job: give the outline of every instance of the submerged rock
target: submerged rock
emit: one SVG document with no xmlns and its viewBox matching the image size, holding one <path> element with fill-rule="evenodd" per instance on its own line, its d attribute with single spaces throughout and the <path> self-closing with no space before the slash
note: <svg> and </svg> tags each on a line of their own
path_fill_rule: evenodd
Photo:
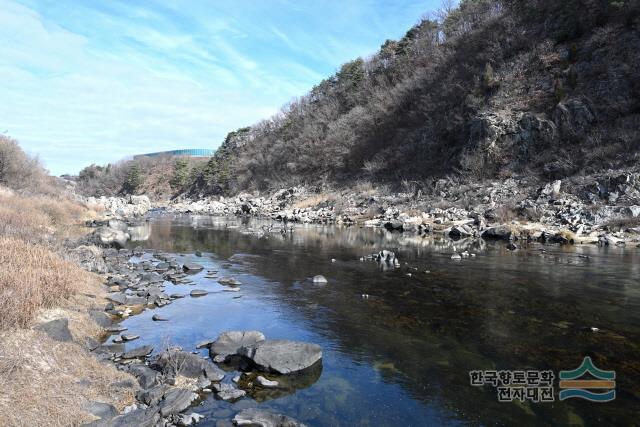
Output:
<svg viewBox="0 0 640 427">
<path fill-rule="evenodd" d="M 257 376 L 256 381 L 260 386 L 267 388 L 273 388 L 278 387 L 279 383 L 278 381 L 270 380 L 262 376 Z"/>
<path fill-rule="evenodd" d="M 242 426 L 267 427 L 306 427 L 305 425 L 290 417 L 280 414 L 276 414 L 257 408 L 249 408 L 243 410 L 234 417 L 233 421 L 235 425 Z"/>
<path fill-rule="evenodd" d="M 288 374 L 304 370 L 312 366 L 322 358 L 322 351 L 321 347 L 315 344 L 294 341 L 282 340 L 267 340 L 250 347 L 244 347 L 240 349 L 239 354 L 248 358 L 261 370 L 282 374 Z"/>
</svg>

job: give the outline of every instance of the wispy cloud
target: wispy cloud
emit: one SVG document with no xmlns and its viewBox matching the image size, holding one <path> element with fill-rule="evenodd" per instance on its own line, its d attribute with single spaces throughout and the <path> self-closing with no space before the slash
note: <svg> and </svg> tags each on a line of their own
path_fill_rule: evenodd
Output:
<svg viewBox="0 0 640 427">
<path fill-rule="evenodd" d="M 185 147 L 217 147 L 227 132 L 269 116 L 292 97 L 301 95 L 338 68 L 343 61 L 373 53 L 385 39 L 402 35 L 422 13 L 434 6 L 432 0 L 400 0 L 405 9 L 372 0 L 295 2 L 280 0 L 266 2 L 217 0 L 213 1 L 142 2 L 114 1 L 77 2 L 68 0 L 2 0 L 0 8 L 0 131 L 8 130 L 30 152 L 39 154 L 48 168 L 57 174 L 68 172 L 74 173 L 87 164 L 112 162 L 135 153 Z"/>
</svg>

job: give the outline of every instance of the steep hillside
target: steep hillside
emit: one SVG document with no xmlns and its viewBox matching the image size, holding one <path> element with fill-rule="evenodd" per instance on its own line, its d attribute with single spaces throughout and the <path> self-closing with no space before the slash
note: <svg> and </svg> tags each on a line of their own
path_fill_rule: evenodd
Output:
<svg viewBox="0 0 640 427">
<path fill-rule="evenodd" d="M 361 181 L 396 184 L 408 179 L 428 186 L 442 176 L 455 175 L 466 181 L 526 175 L 546 180 L 637 164 L 640 145 L 640 62 L 639 1 L 585 0 L 552 1 L 464 0 L 457 9 L 443 12 L 438 20 L 426 19 L 408 31 L 400 41 L 386 41 L 375 56 L 346 63 L 335 75 L 319 83 L 311 92 L 287 105 L 274 117 L 229 135 L 214 158 L 191 180 L 188 190 L 191 194 L 225 194 L 303 184 L 315 187 L 348 186 Z"/>
</svg>

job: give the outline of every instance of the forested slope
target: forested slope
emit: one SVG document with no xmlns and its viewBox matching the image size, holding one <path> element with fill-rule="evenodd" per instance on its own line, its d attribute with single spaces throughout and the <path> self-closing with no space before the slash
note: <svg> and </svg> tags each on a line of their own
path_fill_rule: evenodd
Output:
<svg viewBox="0 0 640 427">
<path fill-rule="evenodd" d="M 311 92 L 285 106 L 279 115 L 230 135 L 194 186 L 195 191 L 226 192 L 282 186 L 295 183 L 347 185 L 361 179 L 377 182 L 423 181 L 453 173 L 476 179 L 534 173 L 546 180 L 637 161 L 640 130 L 640 59 L 639 10 L 638 1 L 574 0 L 560 2 L 547 0 L 524 1 L 468 0 L 439 19 L 424 19 L 399 41 L 387 41 L 373 57 L 347 63 L 333 76 L 319 83 Z"/>
</svg>

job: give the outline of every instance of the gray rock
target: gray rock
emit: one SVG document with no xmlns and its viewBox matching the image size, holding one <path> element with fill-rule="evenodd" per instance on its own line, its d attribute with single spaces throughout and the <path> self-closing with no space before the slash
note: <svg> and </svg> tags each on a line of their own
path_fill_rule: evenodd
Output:
<svg viewBox="0 0 640 427">
<path fill-rule="evenodd" d="M 68 318 L 60 318 L 39 325 L 35 327 L 35 329 L 43 332 L 53 339 L 57 341 L 65 342 L 69 342 L 73 340 L 73 338 L 68 327 Z"/>
<path fill-rule="evenodd" d="M 472 235 L 473 234 L 471 230 L 469 230 L 469 228 L 465 226 L 453 226 L 449 233 L 449 236 L 455 239 L 459 239 L 468 237 Z"/>
<path fill-rule="evenodd" d="M 90 310 L 89 313 L 90 318 L 97 324 L 102 327 L 106 327 L 110 326 L 113 322 L 112 317 L 107 314 L 101 311 L 97 310 Z"/>
<path fill-rule="evenodd" d="M 281 374 L 288 374 L 304 370 L 312 366 L 322 358 L 322 351 L 321 347 L 315 344 L 294 341 L 282 340 L 267 340 L 250 347 L 242 347 L 238 353 L 248 358 L 260 369 Z"/>
<path fill-rule="evenodd" d="M 324 284 L 328 283 L 328 281 L 324 276 L 320 275 L 317 275 L 313 277 L 313 282 L 317 284 Z"/>
<path fill-rule="evenodd" d="M 69 251 L 69 257 L 79 263 L 85 270 L 101 274 L 106 273 L 108 269 L 104 261 L 102 250 L 96 246 L 92 245 L 81 245 Z"/>
<path fill-rule="evenodd" d="M 168 321 L 168 319 L 163 317 L 158 314 L 154 314 L 152 317 L 152 320 L 155 321 Z"/>
<path fill-rule="evenodd" d="M 179 420 L 178 418 L 177 425 L 180 426 L 189 426 L 197 424 L 205 417 L 201 415 L 196 413 L 191 413 L 189 414 L 184 414 L 180 415 Z"/>
<path fill-rule="evenodd" d="M 224 356 L 238 354 L 241 348 L 252 346 L 265 340 L 265 335 L 258 331 L 229 331 L 221 334 L 210 347 L 210 355 L 212 358 L 219 355 Z"/>
<path fill-rule="evenodd" d="M 512 232 L 510 227 L 506 225 L 499 225 L 501 226 L 492 227 L 487 229 L 483 232 L 481 236 L 486 239 L 492 239 L 509 240 L 512 236 Z"/>
<path fill-rule="evenodd" d="M 216 397 L 222 400 L 227 401 L 234 401 L 243 397 L 247 394 L 244 390 L 241 390 L 230 384 L 214 384 L 213 388 L 216 392 Z"/>
<path fill-rule="evenodd" d="M 173 388 L 165 392 L 163 400 L 159 404 L 160 413 L 164 418 L 168 415 L 180 413 L 188 408 L 195 399 L 197 399 L 197 395 L 188 389 L 178 388 Z"/>
<path fill-rule="evenodd" d="M 111 419 L 118 415 L 118 411 L 113 405 L 105 403 L 94 401 L 88 401 L 83 405 L 83 409 L 93 416 L 100 418 L 101 423 L 95 422 L 94 425 L 104 425 Z"/>
<path fill-rule="evenodd" d="M 140 427 L 154 427 L 160 418 L 157 408 L 152 407 L 150 408 L 139 408 L 114 418 L 106 425 L 109 427 L 129 427 L 133 426 Z"/>
<path fill-rule="evenodd" d="M 126 342 L 135 340 L 139 338 L 139 335 L 128 334 L 125 334 L 121 335 L 122 340 Z"/>
<path fill-rule="evenodd" d="M 257 376 L 256 381 L 260 386 L 267 388 L 275 388 L 279 386 L 279 382 L 274 380 L 269 380 L 266 378 L 262 376 Z"/>
<path fill-rule="evenodd" d="M 159 372 L 156 371 L 143 364 L 133 364 L 129 366 L 129 372 L 137 378 L 140 385 L 143 389 L 148 389 L 158 384 L 159 376 Z"/>
<path fill-rule="evenodd" d="M 183 264 L 183 269 L 186 271 L 191 271 L 193 272 L 202 270 L 205 268 L 201 265 L 196 263 L 189 262 L 187 262 Z"/>
<path fill-rule="evenodd" d="M 623 210 L 626 215 L 632 218 L 636 218 L 640 217 L 640 206 L 634 205 L 633 206 L 629 206 L 627 207 Z"/>
<path fill-rule="evenodd" d="M 158 404 L 163 397 L 165 392 L 168 390 L 169 386 L 163 384 L 159 384 L 144 390 L 140 390 L 137 394 L 138 400 L 149 406 L 154 406 Z"/>
<path fill-rule="evenodd" d="M 126 295 L 122 293 L 117 292 L 115 293 L 109 294 L 105 297 L 109 300 L 119 305 L 126 305 L 127 300 L 127 296 Z"/>
<path fill-rule="evenodd" d="M 161 354 L 156 361 L 156 364 L 166 376 L 173 376 L 182 375 L 191 378 L 197 378 L 203 375 L 212 382 L 221 381 L 224 377 L 224 372 L 210 361 L 198 355 L 187 352 L 177 349 L 169 349 Z"/>
<path fill-rule="evenodd" d="M 205 290 L 197 289 L 190 291 L 190 296 L 193 297 L 199 297 L 207 295 L 209 292 Z"/>
<path fill-rule="evenodd" d="M 129 351 L 124 353 L 122 356 L 123 359 L 127 359 L 142 358 L 147 356 L 153 351 L 153 347 L 149 345 L 145 345 L 147 346 L 142 346 Z"/>
<path fill-rule="evenodd" d="M 243 410 L 235 416 L 233 420 L 235 425 L 240 426 L 265 427 L 305 427 L 305 425 L 290 417 L 280 414 L 276 414 L 256 408 L 251 408 Z"/>
<path fill-rule="evenodd" d="M 124 345 L 122 344 L 103 344 L 94 349 L 93 352 L 99 354 L 108 354 L 112 355 L 118 353 L 123 353 L 124 351 Z"/>
<path fill-rule="evenodd" d="M 242 283 L 236 279 L 234 278 L 225 277 L 218 279 L 218 283 L 229 286 L 240 286 Z"/>
</svg>

